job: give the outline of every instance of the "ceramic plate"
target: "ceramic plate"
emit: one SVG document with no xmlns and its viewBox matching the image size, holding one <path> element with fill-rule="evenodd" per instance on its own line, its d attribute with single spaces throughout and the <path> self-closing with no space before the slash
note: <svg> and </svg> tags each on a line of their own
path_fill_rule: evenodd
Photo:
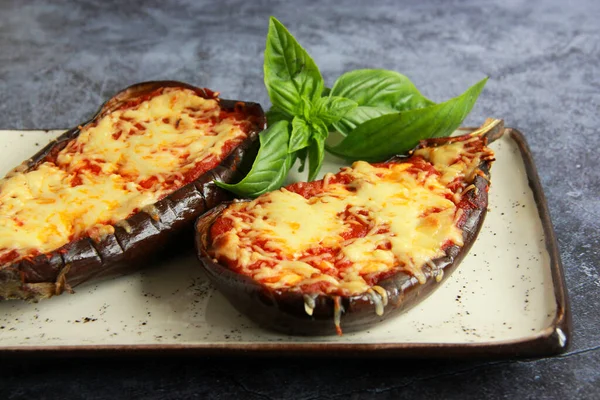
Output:
<svg viewBox="0 0 600 400">
<path fill-rule="evenodd" d="M 327 353 L 337 355 L 440 356 L 456 355 L 515 356 L 549 355 L 564 351 L 570 341 L 570 319 L 562 268 L 545 200 L 531 156 L 523 137 L 517 130 L 507 129 L 503 137 L 491 145 L 498 159 L 493 166 L 488 214 L 478 239 L 456 272 L 426 300 L 402 315 L 365 332 L 323 337 L 292 337 L 263 330 L 235 311 L 221 295 L 213 289 L 203 274 L 193 253 L 177 254 L 167 263 L 152 266 L 132 275 L 79 287 L 73 295 L 66 294 L 34 304 L 18 301 L 0 301 L 0 351 L 4 353 L 40 352 L 77 354 L 92 352 L 129 353 L 133 352 L 180 353 L 228 353 L 321 355 Z M 0 175 L 36 152 L 61 131 L 0 131 Z M 337 171 L 342 161 L 328 155 L 322 173 Z M 299 174 L 293 174 L 290 179 L 303 179 Z"/>
</svg>

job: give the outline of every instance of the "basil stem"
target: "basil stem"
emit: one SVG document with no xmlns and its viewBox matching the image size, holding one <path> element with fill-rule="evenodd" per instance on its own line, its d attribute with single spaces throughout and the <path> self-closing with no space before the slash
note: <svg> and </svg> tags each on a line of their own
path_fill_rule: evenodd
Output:
<svg viewBox="0 0 600 400">
<path fill-rule="evenodd" d="M 309 169 L 308 180 L 310 181 L 314 180 L 317 176 L 322 166 L 325 151 L 324 146 L 324 140 L 321 136 L 316 136 L 311 139 L 311 142 L 308 148 L 308 155 Z"/>
</svg>

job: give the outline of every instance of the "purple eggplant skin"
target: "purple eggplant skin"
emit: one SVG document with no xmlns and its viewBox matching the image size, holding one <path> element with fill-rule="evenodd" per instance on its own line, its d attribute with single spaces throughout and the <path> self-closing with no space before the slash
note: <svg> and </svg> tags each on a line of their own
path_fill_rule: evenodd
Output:
<svg viewBox="0 0 600 400">
<path fill-rule="evenodd" d="M 320 295 L 316 297 L 312 317 L 306 313 L 304 294 L 296 291 L 275 290 L 262 285 L 245 275 L 240 274 L 217 262 L 208 252 L 210 244 L 210 227 L 229 203 L 221 204 L 200 217 L 196 225 L 196 247 L 198 257 L 208 277 L 216 287 L 238 311 L 265 328 L 291 335 L 315 336 L 339 334 L 334 323 L 336 308 L 341 311 L 340 320 L 341 330 L 346 333 L 364 330 L 404 312 L 425 299 L 456 269 L 473 244 L 482 226 L 487 210 L 491 160 L 483 160 L 479 166 L 480 174 L 476 174 L 472 183 L 478 189 L 468 191 L 465 195 L 473 207 L 464 210 L 465 215 L 458 227 L 462 229 L 464 243 L 462 247 L 455 245 L 446 249 L 445 255 L 432 261 L 435 268 L 428 266 L 423 267 L 426 281 L 423 285 L 413 276 L 400 272 L 377 283 L 387 292 L 388 302 L 380 316 L 376 313 L 377 305 L 369 295 L 363 294 L 348 297 L 340 296 Z M 505 131 L 501 121 L 484 135 L 489 142 L 497 139 Z M 422 141 L 418 148 L 442 145 L 453 138 L 438 138 Z M 389 161 L 401 161 L 404 156 L 391 158 Z"/>
<path fill-rule="evenodd" d="M 220 108 L 227 110 L 240 109 L 252 124 L 246 139 L 226 156 L 216 168 L 205 173 L 194 181 L 180 188 L 149 207 L 115 224 L 115 233 L 102 237 L 98 242 L 87 236 L 69 243 L 54 251 L 39 255 L 30 260 L 24 259 L 0 268 L 0 299 L 21 299 L 34 301 L 58 295 L 88 281 L 122 275 L 142 268 L 158 258 L 167 256 L 170 251 L 186 247 L 193 248 L 193 228 L 196 218 L 221 202 L 233 199 L 231 194 L 215 185 L 214 179 L 230 182 L 240 179 L 239 166 L 247 163 L 259 133 L 265 126 L 266 121 L 261 105 L 254 103 L 220 99 Z M 163 87 L 189 88 L 203 98 L 213 98 L 214 94 L 209 90 L 174 81 L 155 81 L 136 84 L 125 89 L 107 101 L 89 121 L 64 133 L 14 170 L 22 172 L 33 169 L 51 155 L 65 147 L 69 141 L 77 137 L 82 127 L 96 121 L 128 101 Z"/>
</svg>

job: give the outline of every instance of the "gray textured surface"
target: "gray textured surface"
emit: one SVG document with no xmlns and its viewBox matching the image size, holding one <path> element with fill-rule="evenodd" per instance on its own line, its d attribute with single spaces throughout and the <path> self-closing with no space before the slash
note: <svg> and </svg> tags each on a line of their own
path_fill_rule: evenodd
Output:
<svg viewBox="0 0 600 400">
<path fill-rule="evenodd" d="M 336 6 L 312 1 L 279 2 L 251 1 L 195 2 L 191 0 L 176 2 L 148 1 L 142 6 L 112 2 L 32 2 L 0 1 L 0 128 L 31 129 L 69 127 L 89 117 L 106 97 L 134 82 L 155 79 L 176 79 L 213 88 L 228 97 L 269 103 L 262 81 L 262 54 L 269 15 L 277 15 L 312 54 L 329 84 L 341 73 L 353 68 L 373 67 L 393 69 L 407 74 L 426 95 L 437 101 L 452 97 L 487 74 L 491 78 L 467 124 L 478 124 L 488 115 L 502 118 L 525 133 L 535 157 L 558 236 L 574 317 L 574 335 L 570 352 L 560 357 L 532 361 L 468 362 L 464 361 L 418 362 L 398 361 L 385 366 L 377 362 L 316 360 L 299 362 L 292 360 L 147 359 L 112 362 L 108 360 L 85 360 L 50 362 L 37 360 L 21 361 L 9 369 L 4 364 L 0 380 L 2 399 L 68 397 L 93 399 L 107 397 L 184 398 L 391 398 L 406 397 L 483 398 L 600 398 L 600 228 L 600 162 L 598 157 L 600 112 L 600 1 L 447 1 L 429 2 L 355 1 Z"/>
</svg>

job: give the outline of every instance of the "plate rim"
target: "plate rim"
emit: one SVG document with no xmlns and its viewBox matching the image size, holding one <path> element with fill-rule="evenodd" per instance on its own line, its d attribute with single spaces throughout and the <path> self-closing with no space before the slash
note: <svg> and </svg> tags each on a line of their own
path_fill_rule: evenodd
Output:
<svg viewBox="0 0 600 400">
<path fill-rule="evenodd" d="M 569 349 L 572 337 L 572 320 L 565 277 L 557 240 L 543 188 L 534 162 L 533 155 L 523 133 L 517 129 L 508 127 L 504 131 L 504 135 L 508 136 L 516 143 L 525 167 L 525 171 L 538 211 L 544 233 L 545 243 L 550 259 L 550 267 L 556 304 L 556 313 L 550 325 L 534 335 L 518 339 L 472 343 L 427 343 L 419 342 L 379 343 L 291 343 L 287 342 L 259 343 L 211 343 L 163 344 L 159 343 L 143 344 L 67 345 L 34 345 L 0 346 L 0 355 L 4 357 L 39 356 L 59 357 L 106 356 L 157 355 L 195 356 L 199 355 L 214 356 L 218 355 L 261 356 L 301 356 L 318 357 L 323 356 L 346 357 L 350 356 L 424 358 L 458 357 L 465 358 L 491 358 L 540 357 L 561 354 Z M 18 132 L 49 132 L 55 129 L 6 129 Z M 473 131 L 476 127 L 460 127 L 460 131 Z"/>
</svg>

